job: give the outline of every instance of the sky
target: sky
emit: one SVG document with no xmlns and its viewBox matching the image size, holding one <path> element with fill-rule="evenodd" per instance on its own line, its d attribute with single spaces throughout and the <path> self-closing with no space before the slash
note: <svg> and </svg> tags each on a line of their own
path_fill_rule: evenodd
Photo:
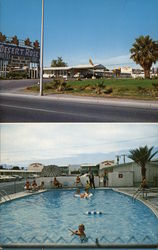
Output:
<svg viewBox="0 0 158 250">
<path fill-rule="evenodd" d="M 121 66 L 126 66 L 137 67 L 130 58 L 130 49 L 136 38 L 142 35 L 149 35 L 154 40 L 158 40 L 158 17 L 157 13 L 158 7 L 158 0 L 44 0 L 44 66 L 50 66 L 51 60 L 61 56 L 66 63 L 70 66 L 80 64 L 88 64 L 90 57 L 94 63 L 100 63 L 104 65 L 108 68 L 113 68 Z M 25 39 L 29 37 L 31 41 L 40 40 L 41 24 L 41 6 L 42 0 L 0 0 L 0 29 L 5 35 L 10 37 L 16 35 L 21 39 Z"/>
<path fill-rule="evenodd" d="M 133 123 L 129 124 L 109 123 L 85 123 L 31 123 L 18 123 L 16 124 L 0 124 L 1 138 L 1 163 L 6 164 L 17 165 L 21 167 L 27 167 L 30 163 L 37 162 L 45 164 L 55 164 L 59 165 L 68 164 L 76 164 L 91 163 L 95 164 L 105 160 L 115 160 L 115 155 L 129 154 L 129 150 L 143 146 L 148 145 L 149 147 L 154 146 L 158 150 L 157 146 L 158 138 L 158 128 L 157 124 L 141 124 Z M 119 162 L 123 161 L 122 157 Z"/>
</svg>

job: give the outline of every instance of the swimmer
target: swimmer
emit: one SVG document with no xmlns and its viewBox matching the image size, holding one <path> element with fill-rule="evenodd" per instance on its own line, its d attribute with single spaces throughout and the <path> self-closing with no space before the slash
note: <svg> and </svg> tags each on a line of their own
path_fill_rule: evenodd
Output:
<svg viewBox="0 0 158 250">
<path fill-rule="evenodd" d="M 88 198 L 89 196 L 89 190 L 87 189 L 85 189 L 85 193 L 80 194 L 80 198 Z"/>
<path fill-rule="evenodd" d="M 80 237 L 81 240 L 85 240 L 86 239 L 86 235 L 84 231 L 85 231 L 85 226 L 82 224 L 81 223 L 78 227 L 78 230 L 74 231 L 70 229 L 68 230 L 72 232 L 72 235 L 74 235 L 74 234 Z"/>
<path fill-rule="evenodd" d="M 75 195 L 78 194 L 76 195 L 80 195 L 80 189 L 77 189 L 75 193 Z"/>
</svg>

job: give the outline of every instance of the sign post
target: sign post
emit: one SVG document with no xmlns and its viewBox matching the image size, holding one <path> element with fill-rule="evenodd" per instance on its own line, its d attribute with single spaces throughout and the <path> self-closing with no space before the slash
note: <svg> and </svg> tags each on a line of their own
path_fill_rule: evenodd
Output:
<svg viewBox="0 0 158 250">
<path fill-rule="evenodd" d="M 43 96 L 43 31 L 44 15 L 44 0 L 42 0 L 42 13 L 41 28 L 41 44 L 40 59 L 40 96 Z"/>
</svg>

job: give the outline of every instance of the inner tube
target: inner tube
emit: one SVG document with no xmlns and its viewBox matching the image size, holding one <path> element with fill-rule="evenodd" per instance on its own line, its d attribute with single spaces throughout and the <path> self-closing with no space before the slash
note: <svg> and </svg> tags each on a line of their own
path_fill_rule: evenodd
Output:
<svg viewBox="0 0 158 250">
<path fill-rule="evenodd" d="M 101 215 L 104 214 L 100 211 L 87 211 L 86 214 L 89 215 Z"/>
<path fill-rule="evenodd" d="M 76 194 L 73 196 L 80 198 L 80 194 Z M 90 193 L 87 198 L 91 197 L 92 196 L 94 195 L 91 193 Z"/>
</svg>

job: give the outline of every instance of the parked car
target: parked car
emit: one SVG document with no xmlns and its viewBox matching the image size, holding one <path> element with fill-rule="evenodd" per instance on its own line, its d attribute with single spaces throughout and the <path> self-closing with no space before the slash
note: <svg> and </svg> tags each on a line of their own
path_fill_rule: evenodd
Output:
<svg viewBox="0 0 158 250">
<path fill-rule="evenodd" d="M 25 178 L 21 177 L 23 176 L 16 175 L 11 176 L 14 177 L 16 181 L 19 181 Z"/>
<path fill-rule="evenodd" d="M 84 75 L 79 72 L 77 72 L 74 76 L 74 78 L 84 78 Z"/>
</svg>

